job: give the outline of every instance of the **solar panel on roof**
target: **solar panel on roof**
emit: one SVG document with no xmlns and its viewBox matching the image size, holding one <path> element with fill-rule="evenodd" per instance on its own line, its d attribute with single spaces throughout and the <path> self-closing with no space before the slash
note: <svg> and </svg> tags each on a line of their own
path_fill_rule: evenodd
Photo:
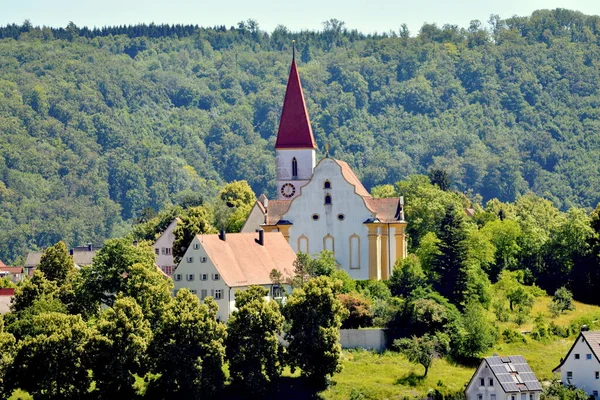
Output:
<svg viewBox="0 0 600 400">
<path fill-rule="evenodd" d="M 540 383 L 536 380 L 536 381 L 527 382 L 526 384 L 529 390 L 542 390 L 542 387 Z"/>
<path fill-rule="evenodd" d="M 489 365 L 491 366 L 500 365 L 502 364 L 502 362 L 499 357 L 495 356 L 496 357 L 489 357 L 485 360 L 487 360 Z"/>
</svg>

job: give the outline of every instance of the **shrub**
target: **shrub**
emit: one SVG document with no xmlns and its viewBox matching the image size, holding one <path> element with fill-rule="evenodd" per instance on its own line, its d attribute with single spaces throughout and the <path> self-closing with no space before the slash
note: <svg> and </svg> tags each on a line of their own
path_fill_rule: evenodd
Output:
<svg viewBox="0 0 600 400">
<path fill-rule="evenodd" d="M 342 323 L 342 329 L 356 329 L 362 327 L 368 327 L 373 325 L 373 317 L 371 301 L 367 297 L 355 292 L 354 293 L 342 294 L 338 295 L 338 298 L 345 308 L 348 310 L 349 314 L 347 318 Z"/>
<path fill-rule="evenodd" d="M 505 343 L 515 343 L 519 342 L 526 343 L 527 341 L 524 335 L 523 335 L 519 332 L 515 330 L 510 329 L 506 328 L 502 333 L 502 338 Z"/>
</svg>

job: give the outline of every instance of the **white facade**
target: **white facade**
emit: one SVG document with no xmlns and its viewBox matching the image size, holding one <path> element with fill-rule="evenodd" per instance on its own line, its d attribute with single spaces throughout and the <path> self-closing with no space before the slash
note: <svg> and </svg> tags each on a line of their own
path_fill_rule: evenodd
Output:
<svg viewBox="0 0 600 400">
<path fill-rule="evenodd" d="M 192 241 L 185 254 L 172 275 L 175 294 L 179 289 L 187 288 L 202 301 L 207 297 L 212 296 L 219 307 L 217 318 L 221 321 L 226 321 L 231 313 L 235 308 L 235 292 L 246 290 L 251 284 L 258 285 L 268 290 L 267 299 L 280 298 L 284 292 L 291 292 L 289 285 L 280 285 L 270 282 L 269 278 L 259 277 L 255 271 L 250 271 L 254 262 L 257 268 L 256 261 L 243 265 L 234 265 L 226 259 L 244 258 L 248 252 L 259 254 L 259 258 L 266 258 L 259 252 L 248 247 L 241 249 L 241 253 L 232 257 L 231 253 L 241 248 L 238 247 L 215 246 L 214 235 L 197 235 Z M 275 249 L 279 253 L 287 253 L 275 258 L 278 265 L 285 265 L 286 270 L 284 276 L 289 277 L 289 270 L 292 266 L 295 256 L 283 237 L 279 241 L 287 246 L 287 252 Z M 213 251 L 222 252 L 222 257 L 217 262 L 210 256 L 208 248 L 212 248 Z M 226 234 L 226 240 L 232 240 L 234 235 L 249 235 L 246 233 Z M 282 235 L 278 233 L 265 234 L 265 240 L 275 241 L 269 235 Z M 227 277 L 236 276 L 237 281 L 227 284 Z M 239 274 L 239 268 L 245 269 L 244 274 Z M 250 281 L 253 277 L 256 281 Z M 233 269 L 234 275 L 230 274 Z M 263 246 L 258 244 L 254 246 Z"/>
<path fill-rule="evenodd" d="M 307 184 L 311 178 L 316 164 L 316 154 L 314 149 L 305 148 L 299 149 L 276 149 L 277 181 L 277 195 L 279 200 L 289 200 L 294 198 L 300 193 L 300 188 Z"/>
<path fill-rule="evenodd" d="M 289 242 L 294 251 L 316 255 L 325 250 L 333 250 L 337 263 L 355 279 L 369 279 L 368 230 L 364 222 L 374 215 L 367 207 L 363 198 L 355 193 L 355 187 L 345 179 L 338 164 L 332 159 L 327 158 L 322 160 L 314 171 L 313 177 L 308 184 L 301 189 L 301 195 L 292 202 L 287 212 L 280 219 L 292 221 L 293 225 L 290 230 Z M 326 196 L 330 196 L 330 204 L 326 204 Z M 328 181 L 329 189 L 324 188 Z"/>
<path fill-rule="evenodd" d="M 176 266 L 173 259 L 172 250 L 173 243 L 175 239 L 174 233 L 178 220 L 176 217 L 169 225 L 153 245 L 153 247 L 156 257 L 156 265 L 164 272 L 171 277 L 171 275 Z"/>
<path fill-rule="evenodd" d="M 584 332 L 579 335 L 571 349 L 555 372 L 560 371 L 561 378 L 561 382 L 566 385 L 572 385 L 578 388 L 586 391 L 589 395 L 597 397 L 600 390 L 600 363 L 594 352 L 591 348 L 584 334 L 593 335 L 595 340 L 596 336 L 600 336 L 600 332 Z"/>
<path fill-rule="evenodd" d="M 489 365 L 484 358 L 479 366 L 468 385 L 465 391 L 467 400 L 539 400 L 541 392 L 541 390 L 537 391 L 506 392 Z"/>
</svg>

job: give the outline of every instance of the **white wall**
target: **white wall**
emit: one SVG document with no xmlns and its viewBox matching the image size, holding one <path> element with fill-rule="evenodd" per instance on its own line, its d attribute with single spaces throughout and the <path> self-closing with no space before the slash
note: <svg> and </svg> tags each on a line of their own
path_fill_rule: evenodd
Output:
<svg viewBox="0 0 600 400">
<path fill-rule="evenodd" d="M 316 157 L 314 149 L 278 149 L 276 152 L 277 178 L 277 198 L 281 200 L 290 199 L 282 195 L 280 190 L 283 184 L 290 183 L 294 185 L 296 189 L 295 196 L 290 198 L 298 196 L 301 187 L 305 185 L 312 177 L 313 170 L 316 164 Z M 292 161 L 295 156 L 297 161 L 298 173 L 296 179 L 293 179 L 292 172 Z"/>
<path fill-rule="evenodd" d="M 385 329 L 340 329 L 340 343 L 343 349 L 347 349 L 360 348 L 370 350 L 382 351 L 386 348 Z"/>
<path fill-rule="evenodd" d="M 482 361 L 475 374 L 466 391 L 467 400 L 478 400 L 480 394 L 482 400 L 492 400 L 492 395 L 495 395 L 495 400 L 513 400 L 513 395 L 515 400 L 530 400 L 530 395 L 533 395 L 533 400 L 539 400 L 540 392 L 505 393 L 502 387 L 485 361 Z M 481 385 L 481 379 L 484 378 L 484 386 Z M 493 382 L 493 385 L 490 385 L 490 378 Z"/>
<path fill-rule="evenodd" d="M 594 390 L 600 391 L 600 379 L 595 378 L 596 371 L 600 372 L 600 365 L 588 345 L 583 340 L 581 334 L 577 339 L 576 343 L 566 359 L 560 369 L 561 375 L 561 380 L 563 384 L 571 384 L 586 391 L 591 396 Z M 570 370 L 573 377 L 569 382 L 567 375 Z M 576 354 L 579 354 L 579 359 L 574 358 Z M 591 355 L 591 359 L 587 359 L 587 354 Z"/>
<path fill-rule="evenodd" d="M 303 235 L 309 238 L 309 253 L 313 255 L 320 253 L 324 248 L 324 236 L 331 235 L 334 239 L 334 251 L 337 262 L 355 279 L 368 279 L 368 240 L 367 235 L 368 229 L 363 222 L 373 215 L 367 208 L 362 197 L 355 194 L 354 186 L 350 184 L 344 179 L 339 165 L 333 159 L 323 159 L 315 169 L 312 180 L 301 189 L 301 195 L 292 202 L 288 211 L 281 219 L 292 221 L 289 244 L 298 253 L 298 238 Z M 349 245 L 350 237 L 354 234 L 358 235 L 360 239 L 360 269 L 349 269 L 349 263 L 350 250 Z M 327 193 L 332 195 L 332 205 L 325 205 L 324 200 Z M 330 181 L 331 189 L 324 189 L 323 185 L 326 180 Z M 312 219 L 312 214 L 318 214 L 320 218 L 316 221 Z M 342 222 L 338 218 L 338 214 L 344 214 L 345 218 Z"/>
<path fill-rule="evenodd" d="M 175 268 L 175 264 L 173 260 L 172 252 L 172 248 L 175 238 L 173 232 L 177 225 L 177 221 L 175 218 L 167 228 L 156 241 L 153 246 L 156 256 L 156 264 L 166 273 L 165 267 L 170 266 Z"/>
<path fill-rule="evenodd" d="M 241 233 L 248 232 L 255 232 L 255 230 L 260 228 L 260 225 L 265 222 L 265 217 L 263 212 L 256 201 L 244 225 L 240 231 Z"/>
</svg>

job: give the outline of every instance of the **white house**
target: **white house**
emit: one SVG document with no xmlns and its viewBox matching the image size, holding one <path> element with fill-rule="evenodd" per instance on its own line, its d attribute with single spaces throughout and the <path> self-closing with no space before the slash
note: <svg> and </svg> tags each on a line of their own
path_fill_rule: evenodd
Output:
<svg viewBox="0 0 600 400">
<path fill-rule="evenodd" d="M 584 390 L 590 395 L 598 399 L 598 394 L 600 390 L 600 331 L 588 331 L 584 327 L 570 349 L 566 356 L 561 362 L 553 371 L 560 373 L 562 383 L 566 385 L 571 385 Z"/>
<path fill-rule="evenodd" d="M 173 243 L 175 239 L 174 231 L 177 226 L 179 219 L 175 218 L 155 242 L 153 245 L 156 257 L 156 264 L 163 272 L 169 276 L 171 276 L 173 271 L 176 266 L 173 259 L 172 250 Z"/>
<path fill-rule="evenodd" d="M 248 233 L 260 228 L 268 232 L 282 232 L 295 252 L 303 252 L 314 255 L 324 250 L 333 250 L 338 265 L 355 279 L 387 279 L 391 274 L 396 260 L 404 258 L 407 252 L 403 203 L 401 198 L 376 199 L 371 196 L 347 163 L 327 157 L 316 163 L 316 146 L 312 131 L 296 64 L 293 59 L 288 82 L 275 146 L 277 170 L 277 200 L 268 200 L 261 197 L 255 204 L 242 230 Z"/>
<path fill-rule="evenodd" d="M 287 290 L 271 280 L 270 275 L 273 269 L 280 272 L 284 280 L 292 277 L 296 255 L 281 233 L 276 232 L 270 233 L 261 231 L 252 233 L 226 233 L 207 235 L 198 235 L 194 238 L 172 276 L 174 283 L 174 291 L 184 288 L 188 288 L 202 300 L 208 296 L 213 296 L 219 306 L 218 317 L 221 321 L 226 321 L 235 306 L 235 293 L 239 290 L 243 290 L 252 285 L 259 285 L 269 290 L 268 299 L 281 297 L 282 291 Z"/>
<path fill-rule="evenodd" d="M 528 365 L 525 359 L 521 356 L 509 356 L 505 357 L 495 356 L 483 358 L 479 366 L 466 387 L 465 392 L 467 400 L 539 400 L 543 388 Z"/>
</svg>

